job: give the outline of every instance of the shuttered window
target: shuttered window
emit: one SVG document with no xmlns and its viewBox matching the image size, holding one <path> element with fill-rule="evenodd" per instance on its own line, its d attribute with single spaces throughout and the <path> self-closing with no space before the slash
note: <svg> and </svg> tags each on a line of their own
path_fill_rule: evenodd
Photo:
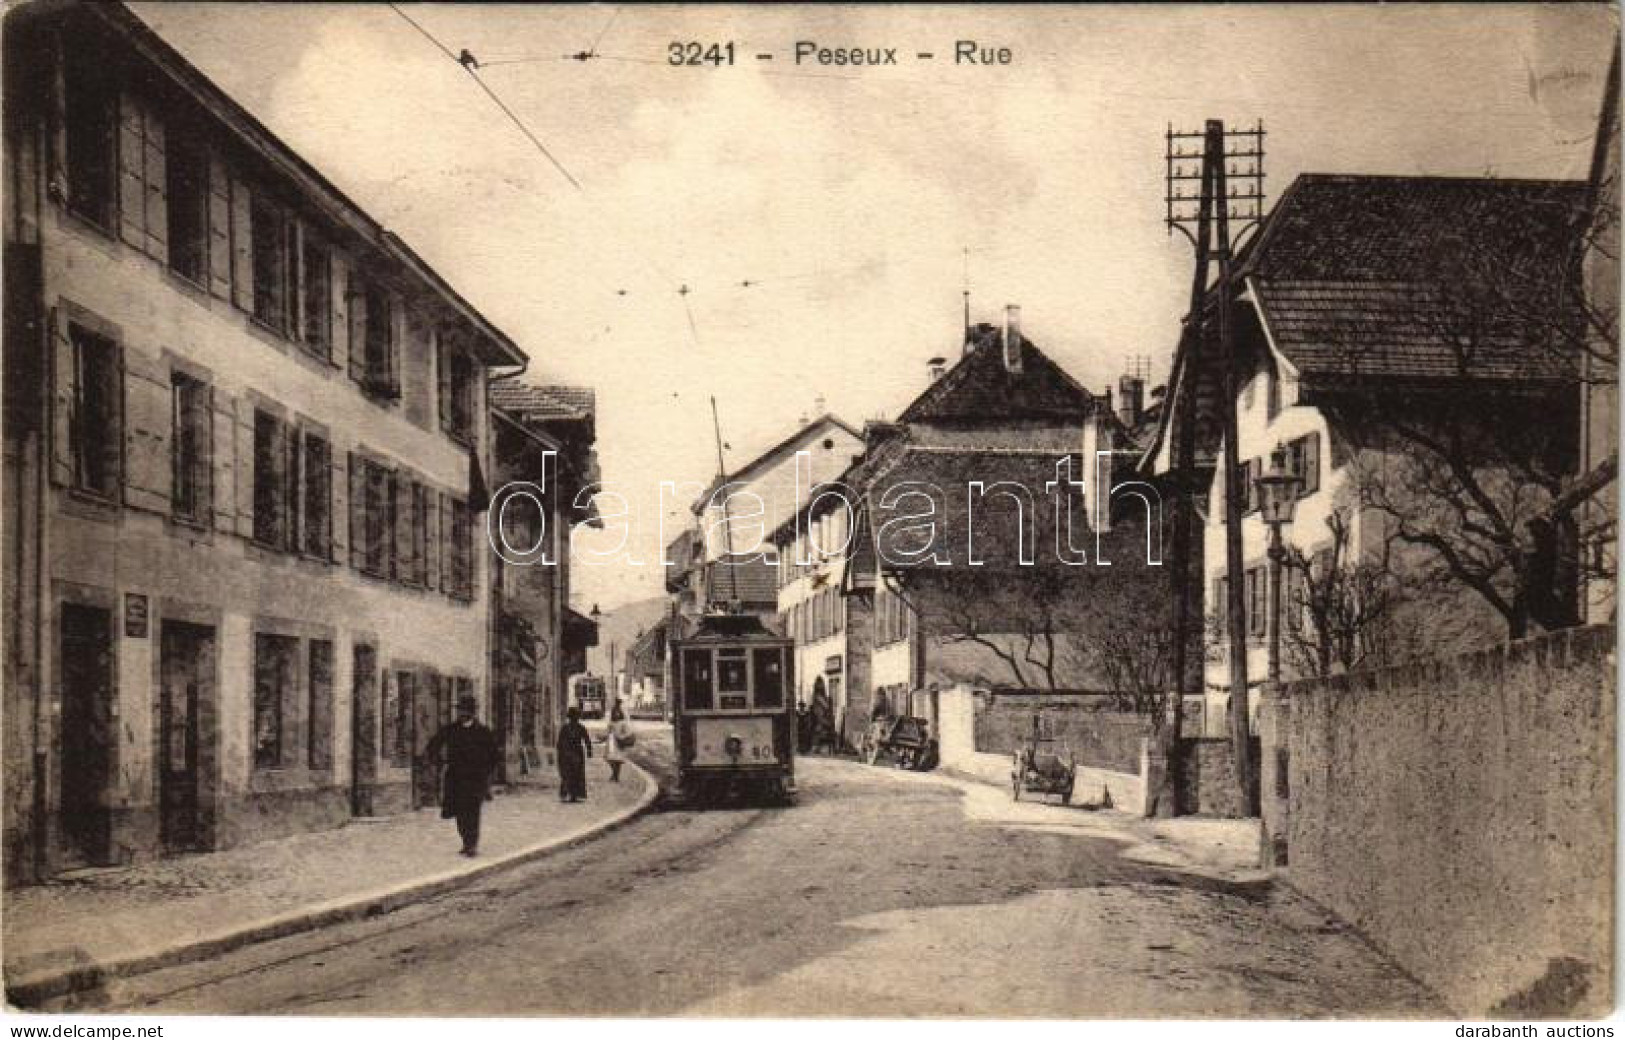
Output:
<svg viewBox="0 0 1625 1040">
<path fill-rule="evenodd" d="M 213 500 L 212 489 L 213 461 L 212 443 L 214 430 L 211 390 L 208 384 L 181 372 L 174 372 L 171 379 L 172 427 L 172 484 L 171 511 L 175 519 L 201 525 L 209 523 Z"/>
<path fill-rule="evenodd" d="M 393 474 L 380 464 L 364 459 L 362 465 L 361 537 L 360 554 L 362 572 L 375 577 L 390 577 L 392 572 L 394 527 Z"/>
<path fill-rule="evenodd" d="M 1289 464 L 1294 472 L 1302 481 L 1299 491 L 1300 495 L 1314 494 L 1320 488 L 1320 438 L 1317 432 L 1293 440 L 1289 445 Z"/>
<path fill-rule="evenodd" d="M 300 457 L 301 550 L 307 556 L 324 560 L 331 558 L 332 544 L 332 491 L 331 450 L 327 439 L 312 431 L 306 429 L 302 434 Z"/>
<path fill-rule="evenodd" d="M 210 213 L 209 157 L 206 147 L 194 132 L 170 135 L 166 155 L 168 261 L 171 269 L 194 284 L 205 286 L 209 277 Z"/>
<path fill-rule="evenodd" d="M 72 323 L 66 335 L 57 344 L 54 376 L 56 380 L 54 428 L 58 446 L 52 474 L 79 491 L 111 500 L 116 496 L 120 479 L 123 427 L 121 363 L 117 343 Z"/>
<path fill-rule="evenodd" d="M 466 351 L 453 344 L 448 336 L 442 335 L 439 340 L 437 364 L 438 370 L 439 412 L 442 429 L 453 437 L 466 443 L 474 434 L 475 368 L 473 360 Z"/>
<path fill-rule="evenodd" d="M 327 246 L 309 229 L 301 226 L 299 266 L 300 286 L 301 342 L 309 353 L 325 360 L 331 357 L 332 344 L 331 327 L 331 257 Z"/>
<path fill-rule="evenodd" d="M 296 438 L 294 432 L 285 422 L 264 411 L 256 410 L 254 428 L 253 539 L 268 548 L 291 550 L 296 545 L 293 519 L 296 497 L 296 480 L 298 469 Z"/>
<path fill-rule="evenodd" d="M 349 298 L 350 343 L 350 374 L 367 394 L 390 400 L 399 397 L 399 350 L 396 308 L 392 295 L 383 287 L 357 276 L 352 278 L 352 291 Z"/>
<path fill-rule="evenodd" d="M 471 530 L 468 510 L 466 502 L 442 495 L 443 526 L 445 541 L 445 577 L 446 591 L 455 598 L 466 600 L 472 599 L 473 586 Z"/>
<path fill-rule="evenodd" d="M 291 327 L 292 296 L 290 290 L 292 261 L 290 222 L 286 213 L 260 192 L 254 191 L 251 197 L 250 211 L 253 293 L 252 312 L 256 320 L 279 333 L 287 334 Z"/>
<path fill-rule="evenodd" d="M 64 139 L 66 168 L 66 203 L 74 213 L 111 233 L 115 226 L 118 116 L 118 103 L 112 68 L 88 48 L 68 48 L 64 68 Z"/>
</svg>

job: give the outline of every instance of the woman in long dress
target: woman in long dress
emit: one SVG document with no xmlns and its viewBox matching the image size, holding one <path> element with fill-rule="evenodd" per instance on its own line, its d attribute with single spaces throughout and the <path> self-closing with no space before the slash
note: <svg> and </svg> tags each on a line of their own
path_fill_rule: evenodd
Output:
<svg viewBox="0 0 1625 1040">
<path fill-rule="evenodd" d="M 606 734 L 604 758 L 611 771 L 611 782 L 618 782 L 621 767 L 626 758 L 624 747 L 630 732 L 630 726 L 618 699 L 613 706 Z"/>
<path fill-rule="evenodd" d="M 580 721 L 580 711 L 578 707 L 572 706 L 567 709 L 567 721 L 560 731 L 556 744 L 556 749 L 560 779 L 560 797 L 562 801 L 575 802 L 586 799 L 585 762 L 592 755 L 590 735 Z"/>
</svg>

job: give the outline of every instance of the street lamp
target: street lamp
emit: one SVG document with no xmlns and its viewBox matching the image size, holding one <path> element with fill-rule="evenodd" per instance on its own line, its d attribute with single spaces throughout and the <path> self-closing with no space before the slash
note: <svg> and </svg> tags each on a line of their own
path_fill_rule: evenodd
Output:
<svg viewBox="0 0 1625 1040">
<path fill-rule="evenodd" d="M 1280 646 L 1282 570 L 1286 555 L 1282 540 L 1282 528 L 1291 523 L 1302 480 L 1289 464 L 1288 450 L 1279 442 L 1271 455 L 1270 469 L 1257 478 L 1261 517 L 1270 530 L 1268 557 L 1270 564 L 1270 635 L 1268 669 L 1268 681 L 1272 686 L 1280 682 Z"/>
</svg>

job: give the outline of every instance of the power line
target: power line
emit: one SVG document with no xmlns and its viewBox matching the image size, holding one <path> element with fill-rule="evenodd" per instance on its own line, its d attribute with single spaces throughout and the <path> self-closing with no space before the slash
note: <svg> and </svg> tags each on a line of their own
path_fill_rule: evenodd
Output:
<svg viewBox="0 0 1625 1040">
<path fill-rule="evenodd" d="M 477 73 L 477 61 L 465 51 L 464 55 L 470 60 L 455 54 L 422 26 L 408 15 L 395 3 L 389 3 L 389 8 L 410 25 L 446 56 L 466 72 L 490 99 L 575 189 L 582 190 L 580 183 L 547 148 L 541 141 L 483 80 Z"/>
</svg>

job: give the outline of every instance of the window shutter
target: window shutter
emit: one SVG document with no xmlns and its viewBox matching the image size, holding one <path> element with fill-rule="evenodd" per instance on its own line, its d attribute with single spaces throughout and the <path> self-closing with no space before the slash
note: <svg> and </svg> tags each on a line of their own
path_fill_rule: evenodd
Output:
<svg viewBox="0 0 1625 1040">
<path fill-rule="evenodd" d="M 232 270 L 233 256 L 231 183 L 224 160 L 217 152 L 209 154 L 208 240 L 209 287 L 213 296 L 228 300 L 232 298 Z"/>
<path fill-rule="evenodd" d="M 438 392 L 437 397 L 440 427 L 444 430 L 451 430 L 453 426 L 453 414 L 451 398 L 453 386 L 451 368 L 451 350 L 444 332 L 436 332 L 435 337 L 436 348 L 435 353 Z"/>
<path fill-rule="evenodd" d="M 168 226 L 165 128 L 154 108 L 144 106 L 143 165 L 145 187 L 144 208 L 144 221 L 146 236 L 144 248 L 149 255 L 164 263 L 168 263 Z"/>
<path fill-rule="evenodd" d="M 349 559 L 351 567 L 357 570 L 364 570 L 367 539 L 367 505 L 365 464 L 357 452 L 348 452 L 348 470 L 346 484 L 348 492 Z"/>
<path fill-rule="evenodd" d="M 117 151 L 119 219 L 120 235 L 126 243 L 138 249 L 146 250 L 145 210 L 146 206 L 144 128 L 142 109 L 135 97 L 127 92 L 120 92 L 118 97 L 119 123 Z"/>
<path fill-rule="evenodd" d="M 236 400 L 236 424 L 235 443 L 236 451 L 235 496 L 237 533 L 242 537 L 250 540 L 254 537 L 256 464 L 255 453 L 255 409 L 253 401 L 245 394 Z"/>
<path fill-rule="evenodd" d="M 1308 494 L 1318 490 L 1320 483 L 1320 435 L 1317 431 L 1304 438 L 1303 450 L 1304 468 L 1303 479 L 1304 477 L 1303 493 Z"/>
<path fill-rule="evenodd" d="M 232 298 L 237 307 L 252 314 L 254 304 L 252 222 L 252 201 L 249 187 L 240 179 L 231 178 L 231 264 Z"/>
<path fill-rule="evenodd" d="M 71 433 L 73 411 L 75 402 L 74 387 L 75 350 L 70 336 L 66 316 L 61 310 L 54 310 L 50 316 L 51 395 L 51 444 L 50 475 L 53 482 L 62 486 L 72 485 L 74 470 Z"/>
<path fill-rule="evenodd" d="M 425 488 L 424 493 L 426 497 L 425 516 L 425 529 L 423 543 L 426 558 L 426 586 L 431 589 L 442 588 L 441 532 L 440 511 L 437 494 L 433 489 Z"/>
<path fill-rule="evenodd" d="M 452 538 L 454 527 L 451 514 L 452 502 L 449 495 L 443 493 L 439 496 L 440 536 L 437 551 L 441 557 L 440 586 L 441 591 L 449 593 L 454 592 L 453 575 L 454 566 L 453 561 Z"/>
<path fill-rule="evenodd" d="M 329 559 L 334 562 L 342 562 L 346 557 L 349 544 L 348 532 L 350 523 L 349 505 L 350 501 L 347 470 L 335 445 L 330 442 L 328 448 L 329 482 Z"/>
<path fill-rule="evenodd" d="M 235 488 L 234 479 L 236 443 L 234 402 L 217 385 L 211 388 L 211 430 L 212 498 L 213 521 L 216 529 L 229 532 L 235 528 Z"/>
<path fill-rule="evenodd" d="M 173 460 L 170 448 L 173 438 L 173 391 L 166 373 L 158 362 L 138 352 L 127 350 L 124 355 L 125 443 L 124 500 L 133 507 L 166 514 L 170 511 L 173 474 Z"/>
</svg>

